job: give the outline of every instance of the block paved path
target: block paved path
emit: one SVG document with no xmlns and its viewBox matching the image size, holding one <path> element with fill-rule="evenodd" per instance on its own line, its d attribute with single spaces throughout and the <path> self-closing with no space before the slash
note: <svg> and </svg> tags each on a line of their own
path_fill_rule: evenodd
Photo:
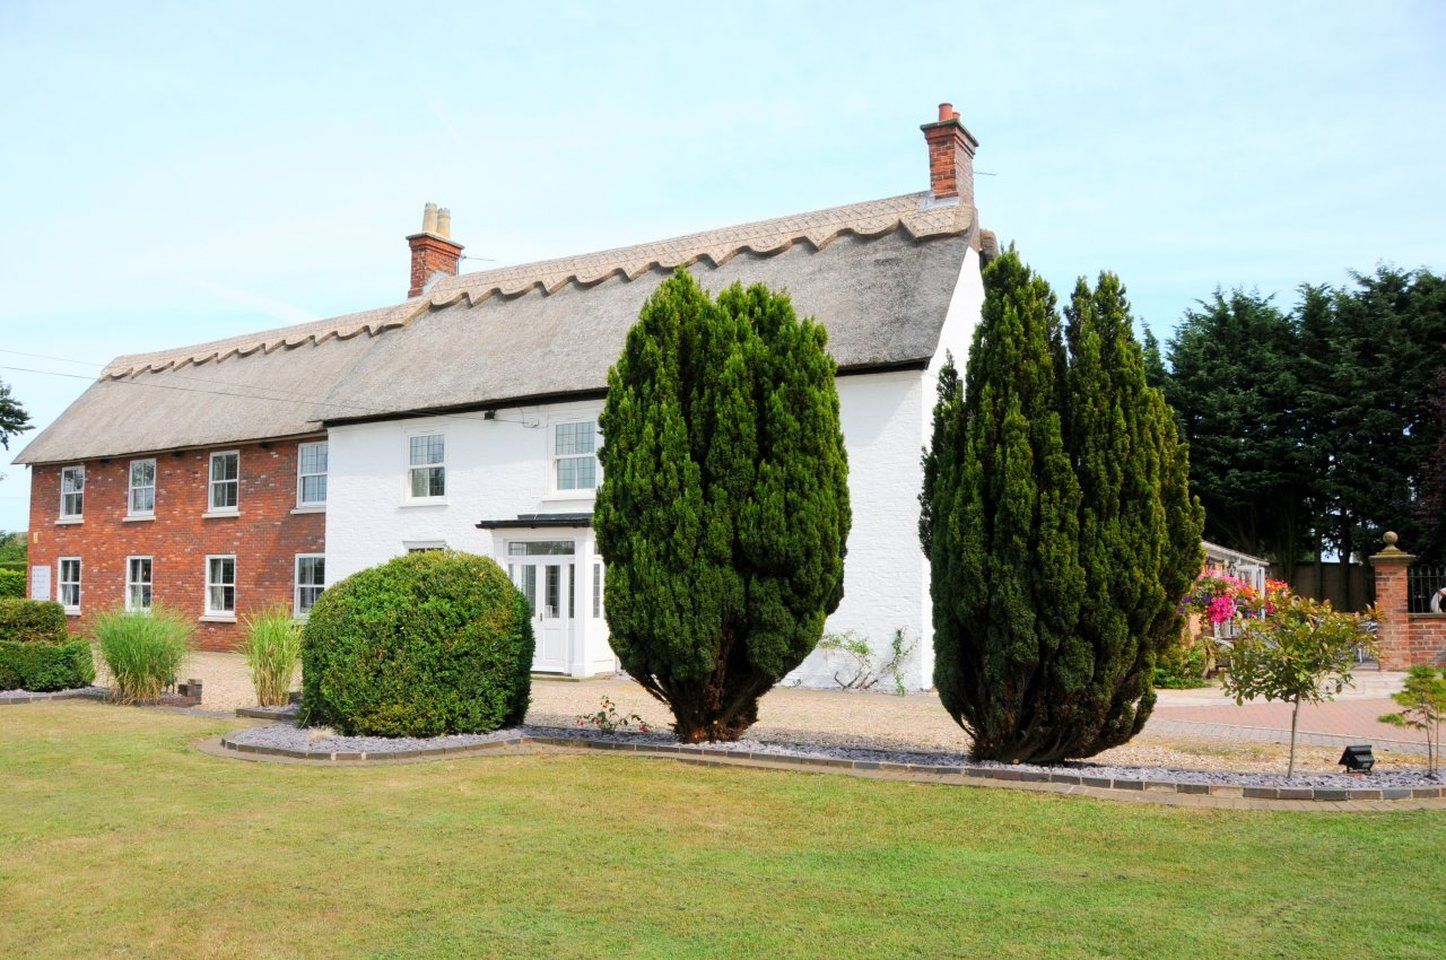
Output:
<svg viewBox="0 0 1446 960">
<path fill-rule="evenodd" d="M 1202 736 L 1248 740 L 1270 740 L 1288 736 L 1291 724 L 1291 704 L 1274 702 L 1248 702 L 1238 706 L 1231 702 L 1188 703 L 1161 699 L 1146 727 L 1146 732 L 1169 733 L 1194 733 Z M 1371 697 L 1301 705 L 1299 728 L 1303 742 L 1322 744 L 1361 742 L 1379 744 L 1408 752 L 1425 750 L 1417 731 L 1381 723 L 1377 719 L 1381 714 L 1398 710 L 1398 706 L 1388 697 Z"/>
</svg>

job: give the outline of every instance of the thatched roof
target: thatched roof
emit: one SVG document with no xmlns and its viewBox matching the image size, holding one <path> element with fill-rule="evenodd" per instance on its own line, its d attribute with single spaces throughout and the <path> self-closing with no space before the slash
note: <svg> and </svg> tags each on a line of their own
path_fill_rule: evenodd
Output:
<svg viewBox="0 0 1446 960">
<path fill-rule="evenodd" d="M 842 369 L 858 369 L 926 362 L 932 355 L 966 251 L 980 242 L 972 206 L 936 204 L 922 193 L 722 229 L 660 242 L 442 279 L 420 297 L 390 307 L 178 349 L 116 358 L 93 386 L 17 456 L 18 463 L 56 462 L 308 434 L 329 423 L 599 392 L 645 299 L 675 267 L 687 267 L 714 292 L 738 280 L 788 289 L 800 314 L 815 316 L 829 330 L 831 350 Z"/>
</svg>

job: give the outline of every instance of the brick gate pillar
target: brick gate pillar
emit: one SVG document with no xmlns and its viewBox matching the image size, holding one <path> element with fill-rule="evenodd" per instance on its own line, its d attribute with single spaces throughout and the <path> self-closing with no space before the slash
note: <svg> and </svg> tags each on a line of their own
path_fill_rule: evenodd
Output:
<svg viewBox="0 0 1446 960">
<path fill-rule="evenodd" d="M 1378 632 L 1380 668 L 1387 670 L 1406 670 L 1410 665 L 1410 621 L 1408 617 L 1407 573 L 1415 557 L 1395 547 L 1399 536 L 1389 531 L 1384 534 L 1385 547 L 1378 553 L 1370 557 L 1375 577 L 1376 606 L 1381 616 Z"/>
</svg>

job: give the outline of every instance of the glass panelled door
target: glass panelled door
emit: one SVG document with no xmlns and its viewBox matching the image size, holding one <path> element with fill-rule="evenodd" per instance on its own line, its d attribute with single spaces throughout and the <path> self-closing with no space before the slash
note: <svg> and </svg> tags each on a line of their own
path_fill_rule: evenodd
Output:
<svg viewBox="0 0 1446 960">
<path fill-rule="evenodd" d="M 573 625 L 576 615 L 575 546 L 571 540 L 547 540 L 543 541 L 512 541 L 508 543 L 507 558 L 509 576 L 525 596 L 533 612 L 533 626 L 536 643 L 533 670 L 540 672 L 566 672 L 573 639 Z"/>
</svg>

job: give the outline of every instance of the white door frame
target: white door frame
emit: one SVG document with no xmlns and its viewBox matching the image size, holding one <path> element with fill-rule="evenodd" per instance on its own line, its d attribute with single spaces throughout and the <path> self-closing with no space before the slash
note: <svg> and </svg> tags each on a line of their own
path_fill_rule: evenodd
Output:
<svg viewBox="0 0 1446 960">
<path fill-rule="evenodd" d="M 522 534 L 501 537 L 499 562 L 507 569 L 509 576 L 533 605 L 533 625 L 536 648 L 532 669 L 535 673 L 573 674 L 583 638 L 581 632 L 585 618 L 578 615 L 579 588 L 577 569 L 582 559 L 580 538 L 573 532 L 530 530 Z M 568 543 L 572 552 L 514 553 L 512 545 Z"/>
</svg>

